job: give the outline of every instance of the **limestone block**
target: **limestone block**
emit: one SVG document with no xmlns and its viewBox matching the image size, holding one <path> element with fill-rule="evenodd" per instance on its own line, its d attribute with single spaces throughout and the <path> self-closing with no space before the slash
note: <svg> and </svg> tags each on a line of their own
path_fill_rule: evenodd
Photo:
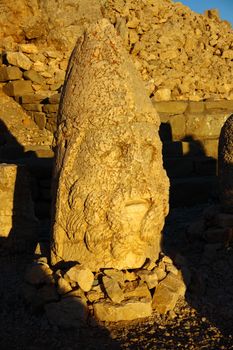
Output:
<svg viewBox="0 0 233 350">
<path fill-rule="evenodd" d="M 205 106 L 204 102 L 200 101 L 202 102 L 189 101 L 188 105 L 187 112 L 192 114 L 193 113 L 200 113 L 204 112 Z"/>
<path fill-rule="evenodd" d="M 22 78 L 22 71 L 17 67 L 1 67 L 0 70 L 0 82 L 2 82 L 12 80 L 17 80 Z"/>
<path fill-rule="evenodd" d="M 33 91 L 30 81 L 19 80 L 15 80 L 17 81 L 10 82 L 5 85 L 4 84 L 3 91 L 9 96 L 20 96 L 32 93 Z"/>
<path fill-rule="evenodd" d="M 38 53 L 38 49 L 36 45 L 34 44 L 30 44 L 26 43 L 28 44 L 20 44 L 19 47 L 20 51 L 24 53 L 31 54 L 36 54 Z"/>
<path fill-rule="evenodd" d="M 165 314 L 169 311 L 173 310 L 178 300 L 179 296 L 178 294 L 171 290 L 166 286 L 160 283 L 156 289 L 153 298 L 152 303 L 152 307 L 157 310 L 160 314 Z"/>
<path fill-rule="evenodd" d="M 32 64 L 32 62 L 27 56 L 20 52 L 7 52 L 6 56 L 8 63 L 14 66 L 16 66 L 25 70 L 29 70 L 31 68 Z"/>
<path fill-rule="evenodd" d="M 22 104 L 22 106 L 25 110 L 29 111 L 38 112 L 42 112 L 42 106 L 43 105 L 34 103 L 31 103 L 27 104 Z"/>
<path fill-rule="evenodd" d="M 39 128 L 39 129 L 43 130 L 45 128 L 46 124 L 46 118 L 44 113 L 38 112 L 31 112 L 30 115 L 34 120 L 36 124 Z"/>
<path fill-rule="evenodd" d="M 229 113 L 224 112 L 222 113 L 214 113 L 208 114 L 210 113 L 202 114 L 187 114 L 186 117 L 186 134 L 193 137 L 194 139 L 203 138 L 218 138 L 220 133 L 221 127 L 229 116 Z"/>
<path fill-rule="evenodd" d="M 148 317 L 152 315 L 152 310 L 151 303 L 150 299 L 136 298 L 132 298 L 126 301 L 125 301 L 120 304 L 114 304 L 110 302 L 106 301 L 102 301 L 98 302 L 93 305 L 94 309 L 94 313 L 95 317 L 101 321 L 111 322 L 126 321 L 130 321 L 135 319 Z"/>
<path fill-rule="evenodd" d="M 103 284 L 106 292 L 109 298 L 115 303 L 121 303 L 124 298 L 124 295 L 122 290 L 120 287 L 118 282 L 112 278 L 107 276 L 104 276 L 103 279 Z"/>
<path fill-rule="evenodd" d="M 167 124 L 167 126 L 168 130 L 165 129 L 165 133 L 166 131 L 171 135 L 167 135 L 173 140 L 179 140 L 183 138 L 186 134 L 186 118 L 184 114 L 170 115 L 172 116 L 160 114 L 160 119 L 162 124 L 163 123 Z M 163 132 L 163 125 L 161 125 L 161 132 Z"/>
<path fill-rule="evenodd" d="M 48 92 L 41 92 L 41 91 L 37 93 L 33 93 L 26 95 L 22 95 L 19 100 L 19 102 L 24 104 L 31 103 L 39 103 L 47 97 L 48 97 Z"/>
<path fill-rule="evenodd" d="M 29 176 L 26 170 L 23 166 L 18 166 L 14 164 L 4 164 L 0 164 L 0 236 L 14 240 L 21 240 L 32 241 L 36 240 L 38 222 L 34 213 L 34 206 L 32 201 L 29 180 Z"/>
<path fill-rule="evenodd" d="M 43 112 L 48 113 L 57 113 L 58 111 L 58 104 L 47 104 L 43 106 Z"/>
<path fill-rule="evenodd" d="M 207 110 L 216 109 L 224 109 L 232 111 L 233 109 L 233 101 L 231 100 L 224 100 L 226 99 L 219 101 L 206 101 L 205 103 L 205 107 Z"/>
<path fill-rule="evenodd" d="M 167 88 L 160 88 L 162 89 L 158 89 L 155 93 L 154 96 L 154 100 L 157 101 L 167 101 L 171 100 L 171 90 Z"/>
<path fill-rule="evenodd" d="M 219 139 L 218 158 L 218 173 L 220 192 L 220 201 L 222 209 L 226 212 L 233 213 L 233 115 L 231 115 L 226 121 L 221 130 Z"/>
<path fill-rule="evenodd" d="M 187 109 L 188 103 L 183 101 L 168 101 L 158 102 L 153 96 L 151 99 L 158 113 L 166 113 L 170 115 L 181 114 L 183 114 L 186 110 Z"/>
<path fill-rule="evenodd" d="M 34 83 L 40 84 L 44 84 L 45 80 L 44 79 L 39 73 L 32 69 L 31 69 L 27 71 L 25 71 L 23 75 L 26 80 L 30 80 Z"/>
<path fill-rule="evenodd" d="M 68 276 L 69 277 L 71 281 L 77 282 L 81 289 L 86 292 L 90 291 L 94 280 L 94 276 L 92 272 L 87 268 L 83 266 L 79 265 L 75 265 L 75 266 L 71 268 L 66 272 L 66 276 Z"/>
<path fill-rule="evenodd" d="M 154 271 L 141 270 L 137 272 L 137 273 L 141 280 L 145 282 L 147 285 L 149 289 L 151 289 L 155 288 L 158 284 L 158 277 L 155 271 Z"/>
<path fill-rule="evenodd" d="M 146 284 L 144 283 L 139 285 L 133 289 L 129 288 L 128 290 L 127 287 L 124 291 L 124 297 L 126 301 L 126 299 L 135 298 L 143 298 L 149 300 L 151 299 L 151 295 L 149 290 Z"/>
<path fill-rule="evenodd" d="M 60 100 L 61 94 L 57 93 L 55 94 L 53 94 L 53 95 L 49 97 L 49 103 L 52 104 L 59 104 Z"/>
<path fill-rule="evenodd" d="M 60 106 L 57 139 L 57 157 L 55 171 L 55 188 L 54 186 L 55 206 L 53 224 L 52 265 L 60 261 L 77 261 L 95 271 L 101 268 L 132 269 L 141 267 L 147 259 L 157 260 L 160 250 L 161 233 L 168 210 L 168 195 L 169 181 L 163 168 L 161 142 L 158 134 L 159 118 L 149 98 L 142 82 L 112 25 L 105 19 L 89 28 L 85 35 L 78 41 L 70 61 Z"/>
</svg>

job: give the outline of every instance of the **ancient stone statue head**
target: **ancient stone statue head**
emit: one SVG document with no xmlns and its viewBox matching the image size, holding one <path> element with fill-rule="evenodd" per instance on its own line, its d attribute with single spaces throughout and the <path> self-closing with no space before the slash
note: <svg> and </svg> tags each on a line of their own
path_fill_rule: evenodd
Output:
<svg viewBox="0 0 233 350">
<path fill-rule="evenodd" d="M 168 210 L 168 192 L 169 184 L 162 162 L 161 144 L 158 133 L 159 118 L 149 98 L 142 82 L 112 25 L 106 20 L 101 20 L 90 28 L 77 44 L 70 61 L 61 103 L 57 143 L 57 156 L 55 172 L 56 179 L 54 189 L 56 194 L 55 201 L 53 235 L 52 264 L 61 260 L 81 262 L 94 271 L 104 267 L 112 267 L 121 269 L 142 267 L 146 259 L 156 260 L 160 251 L 161 233 Z"/>
<path fill-rule="evenodd" d="M 220 200 L 221 206 L 224 212 L 233 213 L 233 113 L 226 121 L 223 126 L 221 130 L 219 141 L 218 158 L 218 174 L 219 180 Z"/>
</svg>

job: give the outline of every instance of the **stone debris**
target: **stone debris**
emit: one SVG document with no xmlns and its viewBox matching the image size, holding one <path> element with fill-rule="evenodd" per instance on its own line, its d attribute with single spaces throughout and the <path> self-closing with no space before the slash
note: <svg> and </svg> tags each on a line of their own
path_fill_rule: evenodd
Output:
<svg viewBox="0 0 233 350">
<path fill-rule="evenodd" d="M 186 286 L 181 276 L 174 275 L 173 273 L 169 272 L 167 276 L 161 281 L 155 291 L 152 302 L 153 307 L 161 314 L 165 314 L 169 311 L 173 310 L 177 302 L 180 297 L 184 297 L 186 289 Z"/>
<path fill-rule="evenodd" d="M 93 314 L 99 320 L 105 322 L 129 321 L 134 319 L 147 317 L 151 316 L 154 309 L 161 314 L 166 314 L 174 309 L 178 300 L 183 299 L 186 290 L 186 286 L 190 281 L 190 276 L 188 281 L 185 271 L 190 274 L 188 269 L 183 260 L 182 271 L 182 275 L 180 269 L 177 274 L 167 271 L 163 254 L 160 257 L 153 265 L 155 266 L 153 271 L 143 269 L 127 270 L 122 271 L 115 269 L 105 269 L 100 272 L 92 272 L 94 279 L 90 289 L 86 291 L 79 287 L 77 281 L 77 272 L 78 268 L 83 269 L 78 264 L 67 271 L 50 269 L 47 264 L 36 263 L 37 259 L 41 259 L 37 252 L 34 264 L 28 267 L 25 276 L 26 283 L 22 291 L 25 300 L 35 311 L 44 309 L 50 323 L 66 328 L 76 327 L 81 322 L 86 322 L 88 313 Z M 163 271 L 163 279 L 159 281 L 155 276 L 155 271 Z M 169 261 L 171 266 L 171 259 L 166 256 L 165 261 Z M 56 320 L 59 317 L 64 317 L 64 321 Z M 75 280 L 75 283 L 70 280 Z"/>
<path fill-rule="evenodd" d="M 96 319 L 107 322 L 116 322 L 124 320 L 125 321 L 130 321 L 138 318 L 142 318 L 151 316 L 152 312 L 151 301 L 147 299 L 141 299 L 133 298 L 118 304 L 112 304 L 111 302 L 105 301 L 96 302 L 93 306 Z"/>
<path fill-rule="evenodd" d="M 114 303 L 120 303 L 122 302 L 124 298 L 124 294 L 117 281 L 110 277 L 106 276 L 104 276 L 103 279 L 103 284 L 106 292 L 108 296 L 112 301 Z"/>
<path fill-rule="evenodd" d="M 146 283 L 149 289 L 151 289 L 155 288 L 158 284 L 158 278 L 157 274 L 155 270 L 150 271 L 146 270 L 139 270 L 137 273 L 141 280 Z"/>
<path fill-rule="evenodd" d="M 66 272 L 65 277 L 66 278 L 67 277 L 72 281 L 77 283 L 83 291 L 87 292 L 90 291 L 94 280 L 94 276 L 90 269 L 84 266 L 80 265 L 75 265 Z"/>
<path fill-rule="evenodd" d="M 7 52 L 6 57 L 8 63 L 19 68 L 21 68 L 24 70 L 28 70 L 30 69 L 32 65 L 32 61 L 24 54 L 20 52 Z"/>
</svg>

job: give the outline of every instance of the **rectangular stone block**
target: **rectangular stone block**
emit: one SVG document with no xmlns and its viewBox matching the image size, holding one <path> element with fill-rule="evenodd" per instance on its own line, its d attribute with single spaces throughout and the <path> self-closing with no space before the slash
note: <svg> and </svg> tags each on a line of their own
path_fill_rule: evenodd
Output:
<svg viewBox="0 0 233 350">
<path fill-rule="evenodd" d="M 206 156 L 215 158 L 216 160 L 218 157 L 218 139 L 211 139 L 207 140 L 203 140 L 202 143 L 204 151 L 206 155 Z"/>
<path fill-rule="evenodd" d="M 158 113 L 166 113 L 171 115 L 182 114 L 186 111 L 188 104 L 187 102 L 181 101 L 168 101 L 158 102 L 153 99 L 153 97 L 152 96 L 151 100 Z"/>
<path fill-rule="evenodd" d="M 20 96 L 16 96 L 15 99 L 18 103 L 23 104 L 39 103 L 48 97 L 48 92 L 44 91 L 46 92 L 41 93 L 43 92 L 33 93 L 35 92 L 26 95 Z"/>
<path fill-rule="evenodd" d="M 179 295 L 165 285 L 161 283 L 160 283 L 156 289 L 152 300 L 152 308 L 157 310 L 160 314 L 165 314 L 169 311 L 173 310 L 178 300 L 179 296 Z"/>
<path fill-rule="evenodd" d="M 111 322 L 128 321 L 133 320 L 139 318 L 147 317 L 151 316 L 152 312 L 151 300 L 149 299 L 136 298 L 132 298 L 126 301 L 125 301 L 120 304 L 115 304 L 105 301 L 98 302 L 93 305 L 94 309 L 94 313 L 96 318 L 102 321 Z"/>
<path fill-rule="evenodd" d="M 214 109 L 224 109 L 228 110 L 233 111 L 233 101 L 231 100 L 220 100 L 218 101 L 206 101 L 205 103 L 205 107 L 207 110 Z"/>
<path fill-rule="evenodd" d="M 29 70 L 31 68 L 32 64 L 32 62 L 26 55 L 21 52 L 7 52 L 6 56 L 8 63 L 14 66 L 16 66 L 25 70 Z"/>
<path fill-rule="evenodd" d="M 200 113 L 204 112 L 205 106 L 203 101 L 197 102 L 193 101 L 189 101 L 187 111 L 185 112 L 190 113 Z"/>
<path fill-rule="evenodd" d="M 22 104 L 22 107 L 27 111 L 42 112 L 42 104 L 28 103 L 30 104 Z"/>
<path fill-rule="evenodd" d="M 17 80 L 22 78 L 22 71 L 17 67 L 13 67 L 9 66 L 11 67 L 1 67 L 0 70 L 0 82 L 2 82 L 12 80 Z"/>
<path fill-rule="evenodd" d="M 170 116 L 166 114 L 159 114 L 161 123 L 160 128 L 160 136 L 162 140 L 166 140 L 175 141 L 180 140 L 186 136 L 186 118 L 184 114 L 172 115 Z"/>
<path fill-rule="evenodd" d="M 20 80 L 15 80 L 17 81 L 10 82 L 5 85 L 4 84 L 3 91 L 9 96 L 20 96 L 32 93 L 33 91 L 32 86 L 30 81 Z"/>
<path fill-rule="evenodd" d="M 41 130 L 45 128 L 46 122 L 46 117 L 44 113 L 42 112 L 31 112 L 29 113 L 32 118 L 33 118 L 35 122 Z"/>
<path fill-rule="evenodd" d="M 205 139 L 212 138 L 218 138 L 221 130 L 221 128 L 229 116 L 229 113 L 221 113 L 223 114 L 217 113 L 211 113 L 206 114 L 190 114 L 186 115 L 186 134 L 196 139 L 207 138 Z"/>
</svg>

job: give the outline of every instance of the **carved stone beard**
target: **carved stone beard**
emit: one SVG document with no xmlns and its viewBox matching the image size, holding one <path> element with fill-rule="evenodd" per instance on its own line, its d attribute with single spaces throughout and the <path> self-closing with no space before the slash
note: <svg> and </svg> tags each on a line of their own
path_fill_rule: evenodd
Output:
<svg viewBox="0 0 233 350">
<path fill-rule="evenodd" d="M 165 208 L 155 205 L 159 198 L 154 198 L 151 194 L 152 191 L 148 190 L 148 184 L 141 183 L 138 190 L 134 185 L 129 192 L 124 189 L 126 188 L 130 189 L 128 185 L 119 187 L 110 194 L 104 191 L 94 191 L 88 194 L 85 200 L 78 198 L 75 194 L 82 194 L 80 184 L 73 187 L 70 196 L 74 198 L 72 207 L 68 222 L 67 231 L 77 237 L 77 231 L 80 243 L 85 244 L 88 251 L 94 254 L 102 253 L 105 257 L 105 261 L 112 261 L 114 260 L 123 262 L 121 268 L 130 268 L 141 267 L 147 258 L 157 260 L 160 249 L 160 242 L 162 226 Z"/>
</svg>

